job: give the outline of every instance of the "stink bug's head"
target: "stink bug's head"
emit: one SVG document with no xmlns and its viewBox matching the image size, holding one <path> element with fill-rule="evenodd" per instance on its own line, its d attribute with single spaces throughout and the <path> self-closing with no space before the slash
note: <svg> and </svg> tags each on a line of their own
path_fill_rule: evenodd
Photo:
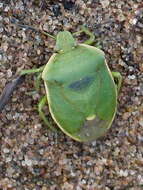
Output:
<svg viewBox="0 0 143 190">
<path fill-rule="evenodd" d="M 70 50 L 77 45 L 76 44 L 76 43 L 71 33 L 67 31 L 62 31 L 64 32 L 59 32 L 56 38 L 56 45 L 55 50 L 57 51 L 61 51 L 66 52 Z"/>
</svg>

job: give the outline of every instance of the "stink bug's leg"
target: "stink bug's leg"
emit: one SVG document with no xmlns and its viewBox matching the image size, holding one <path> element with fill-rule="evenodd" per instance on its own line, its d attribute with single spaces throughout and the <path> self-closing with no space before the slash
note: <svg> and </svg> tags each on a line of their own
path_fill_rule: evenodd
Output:
<svg viewBox="0 0 143 190">
<path fill-rule="evenodd" d="M 57 38 L 52 35 L 46 32 L 42 31 L 40 31 L 41 33 L 49 37 L 54 39 L 55 41 L 56 39 Z"/>
<path fill-rule="evenodd" d="M 87 29 L 86 27 L 82 26 L 81 25 L 81 30 L 77 32 L 73 33 L 73 35 L 79 35 L 79 34 L 84 32 L 85 34 L 89 36 L 89 39 L 84 42 L 84 44 L 90 45 L 94 42 L 95 38 L 94 34 Z"/>
<path fill-rule="evenodd" d="M 120 90 L 122 81 L 122 77 L 120 73 L 118 72 L 112 72 L 112 75 L 115 80 L 117 79 L 118 83 L 117 81 L 117 89 L 119 93 Z"/>
<path fill-rule="evenodd" d="M 45 65 L 43 66 L 42 66 L 38 68 L 34 69 L 22 70 L 20 74 L 20 75 L 24 75 L 37 73 L 42 72 L 44 69 Z"/>
<path fill-rule="evenodd" d="M 24 75 L 31 74 L 39 73 L 37 77 L 36 76 L 35 87 L 37 91 L 39 91 L 41 80 L 42 75 L 41 74 L 44 69 L 45 65 L 43 66 L 42 66 L 39 68 L 26 70 L 22 70 L 20 74 L 20 75 Z"/>
<path fill-rule="evenodd" d="M 43 96 L 38 105 L 38 108 L 39 114 L 41 118 L 44 122 L 51 130 L 55 131 L 57 130 L 53 127 L 52 127 L 50 123 L 47 119 L 43 111 L 42 110 L 45 105 L 46 105 L 47 101 L 47 97 L 45 96 Z"/>
<path fill-rule="evenodd" d="M 39 91 L 41 82 L 42 74 L 41 72 L 40 74 L 38 74 L 37 78 L 36 76 L 35 85 L 36 91 Z"/>
</svg>

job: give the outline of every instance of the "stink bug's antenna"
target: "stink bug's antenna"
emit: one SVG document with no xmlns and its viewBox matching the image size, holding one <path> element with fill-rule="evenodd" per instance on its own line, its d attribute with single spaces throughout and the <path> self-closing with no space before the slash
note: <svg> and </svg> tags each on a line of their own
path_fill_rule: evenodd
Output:
<svg viewBox="0 0 143 190">
<path fill-rule="evenodd" d="M 32 27 L 28 25 L 26 25 L 19 23 L 19 21 L 13 17 L 12 16 L 11 23 L 14 24 L 15 24 L 20 27 L 26 29 L 34 31 L 45 35 L 55 40 L 57 40 L 55 39 L 57 38 L 52 35 L 46 32 L 41 30 L 34 27 Z"/>
</svg>

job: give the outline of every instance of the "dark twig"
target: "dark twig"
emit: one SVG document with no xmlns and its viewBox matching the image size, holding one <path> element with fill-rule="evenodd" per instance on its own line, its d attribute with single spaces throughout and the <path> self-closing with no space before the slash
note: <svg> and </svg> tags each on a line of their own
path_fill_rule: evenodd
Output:
<svg viewBox="0 0 143 190">
<path fill-rule="evenodd" d="M 8 83 L 5 87 L 0 97 L 0 112 L 2 112 L 2 111 L 9 100 L 15 89 L 24 81 L 25 77 L 25 75 L 20 75 L 22 76 L 19 76 L 15 79 Z"/>
</svg>

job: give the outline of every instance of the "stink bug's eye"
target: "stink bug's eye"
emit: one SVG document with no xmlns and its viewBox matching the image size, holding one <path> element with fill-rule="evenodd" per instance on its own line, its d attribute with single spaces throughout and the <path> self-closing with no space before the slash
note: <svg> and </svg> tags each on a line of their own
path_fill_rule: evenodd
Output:
<svg viewBox="0 0 143 190">
<path fill-rule="evenodd" d="M 91 85 L 94 80 L 94 77 L 90 76 L 86 76 L 88 77 L 85 77 L 79 80 L 72 83 L 68 86 L 69 88 L 75 91 L 80 91 L 85 89 Z"/>
</svg>

